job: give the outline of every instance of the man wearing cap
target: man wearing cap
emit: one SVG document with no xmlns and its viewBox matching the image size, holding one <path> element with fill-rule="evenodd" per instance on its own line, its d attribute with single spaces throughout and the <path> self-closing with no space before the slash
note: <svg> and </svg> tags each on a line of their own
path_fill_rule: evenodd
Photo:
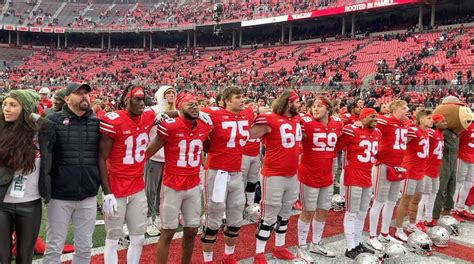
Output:
<svg viewBox="0 0 474 264">
<path fill-rule="evenodd" d="M 180 112 L 180 116 L 173 119 L 168 119 L 157 126 L 157 135 L 147 150 L 147 156 L 151 156 L 163 146 L 166 153 L 163 174 L 163 183 L 160 200 L 160 217 L 162 221 L 162 231 L 158 246 L 158 263 L 167 263 L 170 244 L 178 226 L 178 215 L 182 211 L 183 223 L 183 238 L 181 263 L 190 263 L 197 231 L 200 224 L 201 204 L 201 194 L 199 186 L 200 179 L 199 175 L 203 145 L 213 127 L 198 120 L 198 110 L 196 98 L 190 94 L 182 93 L 176 98 L 176 106 Z"/>
<path fill-rule="evenodd" d="M 423 194 L 418 206 L 416 221 L 418 226 L 421 223 L 426 226 L 432 227 L 436 225 L 436 222 L 432 219 L 434 205 L 437 192 L 438 192 L 440 184 L 439 175 L 439 171 L 443 154 L 444 143 L 443 132 L 447 127 L 447 123 L 443 115 L 439 114 L 435 114 L 432 116 L 434 127 L 434 129 L 429 129 L 429 153 L 427 165 L 424 172 L 423 185 Z M 425 220 L 423 223 L 423 212 L 425 216 Z"/>
<path fill-rule="evenodd" d="M 43 263 L 59 263 L 64 244 L 66 239 L 69 224 L 72 220 L 75 252 L 73 258 L 73 263 L 90 263 L 92 236 L 94 232 L 97 206 L 96 197 L 100 182 L 98 164 L 98 148 L 100 136 L 99 131 L 99 121 L 90 108 L 90 101 L 89 94 L 91 87 L 87 84 L 70 83 L 65 90 L 65 100 L 66 104 L 61 111 L 50 114 L 46 117 L 54 124 L 54 131 L 49 135 L 52 148 L 52 159 L 47 164 L 46 173 L 51 175 L 51 199 L 46 209 L 47 219 L 47 231 L 46 248 Z"/>
<path fill-rule="evenodd" d="M 353 259 L 359 254 L 365 252 L 374 253 L 361 242 L 362 232 L 369 205 L 372 192 L 372 185 L 371 170 L 374 163 L 377 150 L 378 143 L 382 135 L 380 131 L 376 128 L 377 122 L 377 114 L 375 110 L 371 108 L 363 108 L 360 112 L 359 119 L 361 123 L 360 127 L 353 125 L 346 125 L 343 129 L 341 137 L 338 140 L 336 147 L 336 152 L 344 148 L 347 154 L 345 166 L 344 183 L 346 187 L 346 211 L 343 224 L 347 247 L 345 254 L 346 257 Z"/>
</svg>

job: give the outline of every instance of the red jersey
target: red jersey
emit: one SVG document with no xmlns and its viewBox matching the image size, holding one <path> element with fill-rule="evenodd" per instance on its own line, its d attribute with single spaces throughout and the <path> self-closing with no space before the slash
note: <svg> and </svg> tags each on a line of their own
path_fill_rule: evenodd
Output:
<svg viewBox="0 0 474 264">
<path fill-rule="evenodd" d="M 52 100 L 48 99 L 42 99 L 39 101 L 39 105 L 41 105 L 44 111 L 46 109 L 52 108 L 53 104 Z"/>
<path fill-rule="evenodd" d="M 157 135 L 165 139 L 164 150 L 166 154 L 165 159 L 163 177 L 163 184 L 175 190 L 188 190 L 198 185 L 200 181 L 199 175 L 201 162 L 201 154 L 203 147 L 203 143 L 207 138 L 212 129 L 210 125 L 206 124 L 199 120 L 196 121 L 195 125 L 188 121 L 180 117 L 172 119 L 168 119 L 161 123 L 157 127 Z"/>
<path fill-rule="evenodd" d="M 302 148 L 303 148 L 301 160 L 298 170 L 298 175 L 299 181 L 310 187 L 317 188 L 330 186 L 333 182 L 332 167 L 332 162 L 336 155 L 335 149 L 338 138 L 341 134 L 343 125 L 341 120 L 336 117 L 329 117 L 328 124 L 325 125 L 317 121 L 312 117 L 308 116 L 303 116 L 300 121 L 302 132 L 306 135 L 302 142 Z M 318 159 L 318 163 L 314 161 Z"/>
<path fill-rule="evenodd" d="M 424 175 L 434 178 L 438 177 L 439 173 L 439 169 L 442 161 L 444 144 L 444 140 L 442 132 L 436 129 L 428 129 L 429 139 L 429 154 L 427 164 Z"/>
<path fill-rule="evenodd" d="M 337 141 L 336 152 L 345 148 L 346 158 L 346 162 L 344 168 L 344 185 L 349 186 L 358 186 L 364 188 L 372 186 L 372 179 L 371 175 L 372 167 L 375 162 L 375 157 L 377 153 L 379 142 L 383 134 L 377 128 L 373 129 L 367 128 L 360 128 L 353 125 L 348 125 L 343 128 L 341 137 Z"/>
<path fill-rule="evenodd" d="M 345 114 L 341 115 L 341 119 L 344 125 L 353 124 L 355 122 L 359 120 L 359 118 L 358 117 L 353 115 L 350 113 L 343 113 Z"/>
<path fill-rule="evenodd" d="M 407 136 L 410 140 L 407 145 L 407 149 L 403 159 L 402 167 L 407 170 L 406 175 L 407 179 L 419 180 L 423 178 L 427 163 L 428 159 L 429 151 L 429 138 L 428 129 L 424 131 L 417 126 L 408 128 Z"/>
<path fill-rule="evenodd" d="M 148 145 L 149 139 L 148 135 L 154 123 L 155 114 L 152 109 L 146 109 L 141 116 L 131 118 L 125 110 L 120 110 L 108 113 L 104 116 L 100 123 L 100 132 L 111 137 L 113 142 L 107 161 L 110 188 L 113 194 L 119 198 L 132 195 L 144 189 L 144 185 L 143 172 L 145 160 L 145 152 Z"/>
<path fill-rule="evenodd" d="M 377 162 L 375 163 L 383 163 L 389 166 L 396 167 L 401 166 L 403 159 L 407 146 L 407 135 L 408 131 L 406 125 L 401 121 L 394 117 L 390 115 L 385 115 L 379 117 L 377 121 L 377 128 L 382 132 L 382 137 L 379 143 L 379 147 L 378 152 L 376 156 Z"/>
<path fill-rule="evenodd" d="M 467 129 L 460 134 L 459 142 L 458 157 L 460 159 L 468 163 L 474 163 L 474 122 L 470 124 L 470 125 Z"/>
<path fill-rule="evenodd" d="M 299 122 L 300 118 L 298 115 L 293 117 L 282 116 L 274 113 L 269 112 L 258 116 L 255 121 L 255 125 L 264 124 L 270 127 L 271 131 L 263 136 L 263 142 L 266 148 L 261 173 L 264 176 L 295 176 L 298 167 L 299 151 L 299 147 L 302 137 L 301 126 Z"/>
<path fill-rule="evenodd" d="M 255 138 L 257 139 L 249 139 L 243 149 L 243 155 L 254 157 L 259 155 L 261 142 L 260 138 Z M 244 108 L 244 110 L 246 115 L 253 120 L 255 119 L 255 114 L 250 106 L 248 106 Z"/>
<path fill-rule="evenodd" d="M 241 163 L 243 152 L 243 148 L 249 138 L 249 128 L 253 120 L 248 113 L 244 110 L 237 114 L 231 112 L 219 107 L 211 107 L 203 110 L 203 111 L 209 114 L 213 123 L 213 129 L 209 136 L 209 148 L 205 167 L 210 169 L 227 171 L 228 172 L 237 172 L 241 171 Z"/>
</svg>

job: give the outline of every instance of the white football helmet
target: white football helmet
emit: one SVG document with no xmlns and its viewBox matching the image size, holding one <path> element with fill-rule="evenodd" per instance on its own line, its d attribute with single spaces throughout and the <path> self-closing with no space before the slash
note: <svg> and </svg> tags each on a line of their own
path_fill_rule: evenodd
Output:
<svg viewBox="0 0 474 264">
<path fill-rule="evenodd" d="M 453 217 L 449 215 L 445 215 L 440 218 L 437 223 L 438 226 L 443 227 L 452 235 L 458 236 L 460 233 L 460 223 Z"/>
<path fill-rule="evenodd" d="M 374 254 L 368 253 L 361 253 L 355 258 L 353 263 L 360 264 L 378 264 L 382 263 L 380 259 L 376 256 Z"/>
<path fill-rule="evenodd" d="M 432 246 L 432 242 L 428 235 L 424 233 L 419 231 L 416 231 L 409 235 L 407 242 L 408 248 L 409 250 L 423 256 L 430 256 L 432 255 L 432 251 L 431 246 Z"/>
<path fill-rule="evenodd" d="M 435 226 L 427 230 L 427 234 L 430 238 L 435 246 L 440 247 L 447 247 L 450 239 L 450 236 L 449 231 L 446 230 L 446 228 L 439 226 Z"/>
<path fill-rule="evenodd" d="M 42 87 L 39 91 L 38 93 L 40 94 L 44 94 L 48 96 L 49 97 L 51 93 L 50 89 L 47 87 Z"/>
<path fill-rule="evenodd" d="M 334 211 L 341 211 L 344 209 L 345 205 L 345 199 L 342 195 L 338 194 L 334 194 L 331 200 L 331 206 Z"/>
<path fill-rule="evenodd" d="M 260 206 L 259 204 L 253 204 L 245 208 L 244 213 L 244 219 L 251 220 L 249 221 L 255 222 L 259 221 L 261 217 L 261 213 Z"/>
<path fill-rule="evenodd" d="M 391 242 L 387 244 L 383 250 L 383 254 L 382 257 L 383 263 L 399 263 L 404 260 L 402 259 L 408 254 L 408 250 L 402 245 L 397 243 Z"/>
</svg>

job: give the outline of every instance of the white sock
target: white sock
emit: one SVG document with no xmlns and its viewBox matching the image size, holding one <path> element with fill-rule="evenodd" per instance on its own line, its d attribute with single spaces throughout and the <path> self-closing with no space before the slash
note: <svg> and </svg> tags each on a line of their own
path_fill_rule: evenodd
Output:
<svg viewBox="0 0 474 264">
<path fill-rule="evenodd" d="M 298 242 L 299 246 L 302 246 L 307 244 L 307 239 L 309 231 L 310 225 L 310 223 L 306 223 L 298 219 L 297 227 L 298 231 Z"/>
<path fill-rule="evenodd" d="M 256 239 L 256 254 L 259 254 L 264 252 L 265 250 L 266 245 L 267 241 L 259 240 L 261 239 Z"/>
<path fill-rule="evenodd" d="M 118 248 L 118 240 L 105 239 L 104 256 L 104 263 L 107 264 L 113 264 L 118 263 L 118 256 L 117 252 Z"/>
<path fill-rule="evenodd" d="M 396 203 L 392 201 L 387 200 L 383 209 L 382 216 L 382 222 L 381 233 L 386 234 L 390 233 L 389 232 L 389 229 L 392 219 L 394 209 L 396 205 Z"/>
<path fill-rule="evenodd" d="M 204 262 L 212 262 L 213 260 L 213 252 L 209 252 L 203 251 L 203 256 Z"/>
<path fill-rule="evenodd" d="M 422 196 L 420 202 L 419 202 L 417 211 L 416 220 L 417 223 L 423 221 L 423 216 L 424 210 L 428 201 L 429 194 L 422 194 Z"/>
<path fill-rule="evenodd" d="M 365 224 L 365 220 L 367 213 L 366 211 L 359 211 L 359 213 L 357 213 L 357 217 L 355 222 L 354 231 L 354 238 L 355 246 L 359 245 L 361 243 L 361 239 L 364 225 Z"/>
<path fill-rule="evenodd" d="M 247 204 L 249 205 L 253 205 L 255 202 L 254 203 L 255 199 L 255 192 L 246 192 Z"/>
<path fill-rule="evenodd" d="M 275 233 L 275 246 L 280 247 L 285 245 L 285 242 L 286 232 L 284 233 Z"/>
<path fill-rule="evenodd" d="M 318 244 L 321 240 L 322 236 L 324 230 L 325 222 L 319 222 L 315 220 L 313 220 L 312 223 L 312 241 L 314 244 Z"/>
<path fill-rule="evenodd" d="M 457 209 L 461 210 L 465 210 L 466 206 L 465 205 L 466 200 L 472 186 L 472 182 L 470 182 L 466 181 L 460 190 L 457 207 Z"/>
<path fill-rule="evenodd" d="M 225 255 L 230 255 L 234 254 L 235 249 L 235 245 L 233 246 L 228 246 L 226 243 L 225 248 Z"/>
<path fill-rule="evenodd" d="M 436 198 L 437 193 L 430 193 L 428 197 L 428 201 L 426 203 L 426 210 L 425 208 L 426 214 L 426 221 L 431 222 L 433 219 L 432 214 L 433 216 L 433 210 Z"/>
<path fill-rule="evenodd" d="M 370 235 L 371 237 L 375 237 L 377 234 L 377 228 L 380 215 L 380 213 L 384 205 L 384 203 L 382 203 L 376 200 L 375 199 L 370 210 L 369 217 L 370 231 Z"/>
<path fill-rule="evenodd" d="M 456 182 L 455 191 L 453 198 L 454 204 L 457 205 L 460 191 L 461 187 L 462 189 L 463 184 L 461 183 Z"/>
<path fill-rule="evenodd" d="M 145 240 L 145 236 L 143 235 L 130 235 L 130 244 L 127 253 L 127 264 L 138 264 L 140 261 L 141 254 L 143 246 L 143 244 Z"/>
<path fill-rule="evenodd" d="M 356 247 L 354 235 L 355 235 L 354 231 L 355 227 L 355 223 L 357 215 L 356 213 L 351 213 L 347 211 L 346 212 L 344 218 L 343 227 L 344 225 L 344 232 L 346 240 L 347 248 L 349 251 Z"/>
</svg>

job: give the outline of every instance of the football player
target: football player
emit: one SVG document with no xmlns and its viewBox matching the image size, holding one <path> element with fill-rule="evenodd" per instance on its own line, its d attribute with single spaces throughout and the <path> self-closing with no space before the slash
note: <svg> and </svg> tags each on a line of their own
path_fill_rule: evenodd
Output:
<svg viewBox="0 0 474 264">
<path fill-rule="evenodd" d="M 377 250 L 382 250 L 384 246 L 379 242 L 388 242 L 403 243 L 389 234 L 389 229 L 392 218 L 394 208 L 398 200 L 401 183 L 404 178 L 402 171 L 406 171 L 401 166 L 406 149 L 407 139 L 407 128 L 404 123 L 408 118 L 409 109 L 406 102 L 402 100 L 394 100 L 389 107 L 390 114 L 378 117 L 377 128 L 382 132 L 382 137 L 379 143 L 379 149 L 376 155 L 376 162 L 373 168 L 372 173 L 374 188 L 374 200 L 369 214 L 370 230 L 370 235 L 368 243 L 371 247 Z M 383 212 L 381 233 L 378 238 L 376 235 L 379 217 L 383 207 Z"/>
<path fill-rule="evenodd" d="M 299 199 L 302 205 L 302 212 L 299 217 L 298 224 L 298 241 L 299 247 L 297 253 L 298 257 L 302 258 L 309 262 L 315 261 L 308 253 L 307 238 L 310 226 L 312 221 L 312 242 L 309 247 L 309 251 L 313 253 L 320 254 L 327 257 L 335 257 L 334 252 L 326 249 L 322 243 L 321 239 L 324 229 L 327 213 L 331 206 L 331 200 L 333 192 L 333 162 L 336 155 L 335 149 L 338 138 L 342 132 L 343 123 L 339 118 L 331 116 L 333 108 L 331 102 L 326 97 L 319 97 L 314 99 L 311 116 L 306 115 L 301 118 L 301 125 L 303 138 L 302 143 L 303 151 L 300 165 L 298 169 L 299 191 Z"/>
<path fill-rule="evenodd" d="M 119 239 L 122 235 L 122 226 L 126 221 L 130 237 L 130 243 L 127 255 L 127 263 L 139 263 L 147 225 L 147 201 L 145 193 L 143 172 L 145 159 L 145 153 L 149 139 L 148 135 L 155 119 L 155 112 L 149 108 L 145 109 L 145 93 L 144 88 L 130 85 L 126 88 L 119 104 L 120 110 L 106 114 L 99 125 L 101 134 L 99 166 L 101 176 L 102 188 L 104 192 L 104 202 L 103 206 L 106 225 L 106 239 L 104 253 L 104 263 L 118 263 L 117 251 Z"/>
<path fill-rule="evenodd" d="M 416 126 L 409 127 L 407 135 L 408 139 L 407 149 L 402 162 L 402 167 L 406 169 L 405 178 L 401 199 L 398 208 L 397 206 L 396 223 L 397 231 L 396 229 L 395 237 L 404 242 L 405 242 L 409 239 L 403 229 L 403 220 L 408 211 L 409 223 L 407 227 L 407 230 L 410 234 L 418 229 L 423 232 L 427 232 L 423 225 L 416 226 L 416 215 L 423 188 L 423 181 L 424 173 L 428 159 L 429 151 L 429 128 L 433 126 L 432 114 L 430 110 L 421 109 L 417 112 L 416 121 Z"/>
<path fill-rule="evenodd" d="M 200 179 L 199 174 L 201 162 L 201 154 L 204 142 L 207 138 L 212 128 L 198 119 L 198 108 L 196 98 L 189 94 L 181 93 L 176 100 L 176 106 L 180 111 L 180 117 L 165 120 L 157 126 L 157 136 L 147 149 L 147 156 L 151 156 L 164 146 L 165 158 L 162 188 L 160 198 L 160 213 L 162 229 L 157 248 L 157 262 L 165 264 L 168 260 L 169 247 L 178 226 L 178 214 L 182 211 L 183 223 L 183 237 L 181 263 L 190 263 L 193 250 L 195 237 L 200 224 L 201 206 L 201 194 L 199 186 Z"/>
<path fill-rule="evenodd" d="M 425 221 L 423 225 L 432 227 L 436 225 L 436 223 L 433 219 L 433 209 L 436 196 L 439 189 L 439 171 L 442 159 L 444 146 L 444 140 L 442 131 L 447 128 L 447 123 L 443 115 L 439 114 L 432 115 L 432 117 L 435 128 L 428 131 L 429 135 L 429 153 L 427 165 L 424 175 L 423 184 L 424 187 L 422 197 L 419 204 L 417 214 L 417 226 L 421 226 L 423 218 L 423 211 L 425 214 Z"/>
<path fill-rule="evenodd" d="M 459 139 L 459 144 L 458 159 L 456 177 L 456 186 L 455 193 L 454 197 L 455 205 L 454 213 L 460 217 L 465 218 L 469 220 L 474 220 L 474 215 L 466 210 L 465 202 L 469 192 L 474 180 L 474 122 L 469 125 L 470 126 L 466 130 L 461 133 Z"/>
<path fill-rule="evenodd" d="M 346 125 L 343 129 L 342 135 L 337 142 L 336 151 L 345 149 L 347 154 L 345 168 L 344 183 L 346 187 L 346 211 L 344 219 L 344 230 L 347 246 L 345 256 L 353 259 L 362 252 L 375 253 L 361 243 L 362 231 L 364 226 L 372 192 L 372 184 L 371 173 L 372 167 L 375 162 L 375 156 L 377 153 L 379 141 L 381 137 L 381 132 L 376 128 L 377 122 L 377 114 L 375 110 L 370 108 L 363 108 L 359 116 L 361 123 L 361 127 L 357 127 L 353 125 Z"/>
<path fill-rule="evenodd" d="M 222 220 L 225 212 L 226 224 L 224 231 L 224 240 L 225 246 L 223 263 L 237 263 L 234 253 L 236 241 L 243 218 L 243 212 L 246 200 L 241 170 L 243 149 L 250 135 L 249 130 L 254 118 L 254 114 L 252 108 L 243 109 L 243 100 L 240 88 L 232 86 L 222 90 L 222 97 L 224 108 L 218 107 L 212 107 L 202 110 L 209 114 L 214 126 L 209 136 L 209 145 L 207 149 L 207 156 L 205 165 L 206 171 L 204 178 L 204 199 L 205 221 L 201 238 L 203 249 L 204 263 L 213 263 L 213 249 Z"/>
<path fill-rule="evenodd" d="M 270 237 L 274 228 L 276 234 L 275 241 L 275 248 L 272 256 L 278 259 L 291 260 L 295 258 L 294 254 L 289 251 L 285 248 L 285 237 L 288 226 L 288 220 L 291 214 L 292 207 L 297 197 L 298 182 L 295 176 L 298 167 L 298 163 L 300 144 L 302 138 L 300 121 L 300 117 L 298 113 L 299 101 L 299 96 L 294 90 L 286 90 L 279 95 L 272 105 L 272 112 L 259 115 L 256 119 L 254 125 L 250 130 L 252 137 L 262 137 L 266 149 L 261 171 L 262 195 L 261 205 L 262 211 L 262 216 L 257 228 L 256 237 L 256 255 L 254 258 L 254 263 L 267 263 L 264 254 L 266 243 Z"/>
</svg>

